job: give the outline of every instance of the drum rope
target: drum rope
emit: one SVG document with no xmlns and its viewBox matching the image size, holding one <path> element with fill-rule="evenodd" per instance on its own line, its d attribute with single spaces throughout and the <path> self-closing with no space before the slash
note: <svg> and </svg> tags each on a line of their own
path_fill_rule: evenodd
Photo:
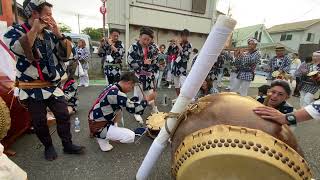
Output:
<svg viewBox="0 0 320 180">
<path fill-rule="evenodd" d="M 177 113 L 169 112 L 167 116 L 165 118 L 165 128 L 167 132 L 170 136 L 169 141 L 170 142 L 180 124 L 187 119 L 189 114 L 193 112 L 200 107 L 198 102 L 188 107 L 186 111 L 182 113 Z M 175 126 L 170 130 L 167 123 L 168 119 L 169 118 L 177 118 L 177 122 Z"/>
</svg>

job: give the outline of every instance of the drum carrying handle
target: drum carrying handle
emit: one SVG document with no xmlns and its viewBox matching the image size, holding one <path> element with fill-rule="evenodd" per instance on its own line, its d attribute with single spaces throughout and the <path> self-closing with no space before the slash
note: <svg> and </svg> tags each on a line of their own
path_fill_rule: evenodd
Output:
<svg viewBox="0 0 320 180">
<path fill-rule="evenodd" d="M 230 131 L 239 131 L 237 132 L 248 134 L 252 134 L 256 136 L 257 132 L 256 130 L 249 130 L 246 128 L 242 127 L 236 128 L 238 127 L 231 127 L 230 125 L 229 130 Z"/>
<path fill-rule="evenodd" d="M 208 106 L 209 102 L 200 102 L 193 104 L 187 108 L 187 110 L 182 113 L 175 113 L 169 112 L 167 116 L 164 118 L 166 119 L 165 124 L 165 128 L 167 132 L 170 136 L 169 141 L 174 135 L 177 129 L 183 121 L 187 119 L 188 115 L 189 114 L 196 111 L 197 110 L 199 111 L 203 109 L 203 108 Z M 167 118 L 177 118 L 177 122 L 171 132 L 167 124 Z"/>
</svg>

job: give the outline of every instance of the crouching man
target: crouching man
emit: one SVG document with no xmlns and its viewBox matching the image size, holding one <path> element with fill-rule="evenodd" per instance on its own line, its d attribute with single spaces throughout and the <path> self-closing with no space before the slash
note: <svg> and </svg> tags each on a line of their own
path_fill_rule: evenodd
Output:
<svg viewBox="0 0 320 180">
<path fill-rule="evenodd" d="M 120 79 L 119 83 L 109 85 L 104 89 L 95 102 L 89 112 L 89 124 L 91 136 L 97 137 L 97 141 L 102 151 L 110 151 L 113 147 L 108 141 L 118 141 L 122 143 L 134 143 L 135 134 L 134 132 L 126 128 L 117 127 L 117 123 L 122 120 L 122 107 L 126 109 L 129 113 L 134 114 L 143 114 L 144 110 L 147 106 L 150 101 L 154 100 L 156 96 L 155 91 L 148 96 L 144 97 L 144 100 L 137 102 L 138 98 L 134 96 L 132 99 L 128 99 L 126 93 L 132 92 L 134 87 L 139 81 L 133 72 L 129 72 L 127 73 L 123 73 Z"/>
</svg>

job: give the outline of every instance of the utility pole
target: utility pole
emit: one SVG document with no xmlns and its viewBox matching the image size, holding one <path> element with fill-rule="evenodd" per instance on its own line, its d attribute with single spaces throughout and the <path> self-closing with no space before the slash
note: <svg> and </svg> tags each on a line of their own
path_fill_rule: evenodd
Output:
<svg viewBox="0 0 320 180">
<path fill-rule="evenodd" d="M 18 20 L 19 22 L 18 17 L 17 4 L 16 0 L 13 0 L 14 4 L 15 20 L 15 21 L 18 25 L 19 23 Z"/>
<path fill-rule="evenodd" d="M 107 36 L 106 35 L 106 27 L 105 29 L 106 21 L 106 0 L 101 0 L 102 4 L 103 3 L 101 7 L 100 8 L 100 13 L 102 14 L 103 18 L 103 37 Z"/>
<path fill-rule="evenodd" d="M 80 14 L 77 14 L 78 20 L 78 24 L 79 34 L 81 34 L 80 23 Z"/>
<path fill-rule="evenodd" d="M 231 2 L 229 0 L 228 13 L 227 11 L 227 16 L 232 17 L 231 10 L 232 12 L 231 6 Z"/>
</svg>

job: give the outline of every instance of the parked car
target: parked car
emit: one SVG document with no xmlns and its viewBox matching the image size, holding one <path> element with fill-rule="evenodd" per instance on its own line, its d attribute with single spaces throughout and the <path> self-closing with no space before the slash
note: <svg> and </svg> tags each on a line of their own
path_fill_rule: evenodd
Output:
<svg viewBox="0 0 320 180">
<path fill-rule="evenodd" d="M 266 72 L 269 67 L 268 62 L 269 64 L 269 60 L 267 59 L 261 59 L 260 63 L 257 65 L 256 69 L 257 71 L 261 71 Z"/>
</svg>

